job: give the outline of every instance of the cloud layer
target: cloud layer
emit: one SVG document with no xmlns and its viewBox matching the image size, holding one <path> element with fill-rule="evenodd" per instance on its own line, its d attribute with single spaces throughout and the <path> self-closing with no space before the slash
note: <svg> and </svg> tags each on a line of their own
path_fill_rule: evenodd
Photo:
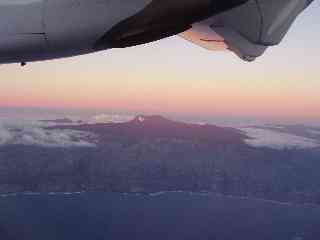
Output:
<svg viewBox="0 0 320 240">
<path fill-rule="evenodd" d="M 95 136 L 92 134 L 87 132 L 71 130 L 63 130 L 57 129 L 49 130 L 42 127 L 38 125 L 18 124 L 17 125 L 0 123 L 0 145 L 34 145 L 48 147 L 95 147 Z"/>
<path fill-rule="evenodd" d="M 319 135 L 320 137 L 320 130 L 316 130 L 312 129 L 314 130 L 308 130 L 309 133 L 315 135 Z"/>
<path fill-rule="evenodd" d="M 302 137 L 287 133 L 283 133 L 266 129 L 261 129 L 252 127 L 252 128 L 249 127 L 245 128 L 241 128 L 251 139 L 246 140 L 247 144 L 257 147 L 268 147 L 276 149 L 293 148 L 297 148 L 301 149 L 306 148 L 312 148 L 319 147 L 320 145 L 316 140 L 304 137 Z"/>
<path fill-rule="evenodd" d="M 117 123 L 126 122 L 131 120 L 136 116 L 131 115 L 127 115 L 111 114 L 100 114 L 92 117 L 89 121 L 89 123 Z"/>
</svg>

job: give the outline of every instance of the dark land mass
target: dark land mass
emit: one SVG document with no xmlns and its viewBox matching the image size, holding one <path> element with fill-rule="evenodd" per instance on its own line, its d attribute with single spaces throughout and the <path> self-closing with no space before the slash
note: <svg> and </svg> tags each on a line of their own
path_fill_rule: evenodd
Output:
<svg viewBox="0 0 320 240">
<path fill-rule="evenodd" d="M 89 191 L 150 193 L 164 191 L 174 191 L 179 190 L 196 192 L 203 191 L 235 196 L 266 199 L 301 204 L 311 204 L 320 205 L 320 149 L 290 149 L 278 150 L 267 148 L 254 148 L 245 143 L 246 135 L 239 130 L 208 125 L 202 125 L 183 123 L 168 120 L 159 116 L 139 116 L 133 120 L 125 123 L 93 124 L 88 124 L 72 126 L 56 126 L 47 129 L 69 129 L 93 132 L 97 137 L 96 147 L 81 147 L 59 148 L 35 146 L 10 145 L 0 146 L 0 193 L 25 192 L 66 192 Z"/>
</svg>

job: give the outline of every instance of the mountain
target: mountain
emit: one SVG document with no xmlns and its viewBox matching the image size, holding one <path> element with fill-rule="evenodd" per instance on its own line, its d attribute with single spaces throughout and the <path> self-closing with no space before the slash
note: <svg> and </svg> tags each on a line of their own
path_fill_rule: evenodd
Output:
<svg viewBox="0 0 320 240">
<path fill-rule="evenodd" d="M 131 121 L 120 123 L 65 125 L 46 127 L 43 132 L 36 131 L 38 137 L 36 143 L 44 138 L 47 142 L 56 141 L 60 139 L 73 144 L 24 145 L 20 144 L 8 144 L 0 145 L 0 194 L 31 191 L 36 192 L 67 192 L 90 191 L 151 193 L 165 191 L 186 191 L 199 192 L 203 191 L 249 198 L 259 198 L 283 202 L 316 204 L 320 206 L 320 153 L 319 149 L 310 148 L 306 149 L 274 149 L 266 147 L 253 147 L 246 143 L 247 136 L 243 132 L 236 129 L 210 125 L 192 124 L 169 120 L 160 116 L 147 116 L 139 115 Z M 79 140 L 94 144 L 74 144 Z"/>
<path fill-rule="evenodd" d="M 111 136 L 127 137 L 128 139 L 137 140 L 146 138 L 153 139 L 161 138 L 174 139 L 191 139 L 219 144 L 244 144 L 244 140 L 247 138 L 245 134 L 238 130 L 233 128 L 219 127 L 207 124 L 203 125 L 198 124 L 184 123 L 170 120 L 160 116 L 149 116 L 139 115 L 132 120 L 127 122 L 121 123 L 90 124 L 71 126 L 55 126 L 48 129 L 69 129 L 93 132 L 99 136 L 101 141 L 106 140 L 106 136 Z"/>
</svg>

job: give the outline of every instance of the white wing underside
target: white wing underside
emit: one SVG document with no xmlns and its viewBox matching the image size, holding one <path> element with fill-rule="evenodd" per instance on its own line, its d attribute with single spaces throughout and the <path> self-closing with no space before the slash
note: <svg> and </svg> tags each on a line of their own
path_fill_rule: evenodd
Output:
<svg viewBox="0 0 320 240">
<path fill-rule="evenodd" d="M 193 25 L 193 28 L 178 35 L 181 37 L 203 48 L 213 51 L 223 51 L 227 49 L 228 47 L 224 39 L 215 32 L 213 31 L 211 27 L 207 25 L 203 25 L 198 23 Z"/>
</svg>

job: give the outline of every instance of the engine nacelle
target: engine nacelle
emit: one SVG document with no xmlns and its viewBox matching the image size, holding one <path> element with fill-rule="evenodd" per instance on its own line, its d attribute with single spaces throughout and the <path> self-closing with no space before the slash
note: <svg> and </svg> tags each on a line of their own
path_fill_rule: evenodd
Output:
<svg viewBox="0 0 320 240">
<path fill-rule="evenodd" d="M 279 44 L 288 31 L 294 21 L 300 13 L 308 7 L 313 0 L 251 0 L 246 3 L 234 9 L 230 10 L 206 20 L 203 24 L 209 25 L 213 31 L 217 33 L 224 39 L 227 44 L 229 49 L 235 52 L 239 56 L 245 60 L 250 61 L 263 54 L 267 47 Z"/>
<path fill-rule="evenodd" d="M 4 0 L 0 0 L 0 63 L 24 62 L 72 56 L 115 47 L 124 47 L 136 45 L 156 40 L 182 32 L 191 27 L 192 23 L 199 21 L 243 3 L 248 0 L 119 0 Z"/>
</svg>

